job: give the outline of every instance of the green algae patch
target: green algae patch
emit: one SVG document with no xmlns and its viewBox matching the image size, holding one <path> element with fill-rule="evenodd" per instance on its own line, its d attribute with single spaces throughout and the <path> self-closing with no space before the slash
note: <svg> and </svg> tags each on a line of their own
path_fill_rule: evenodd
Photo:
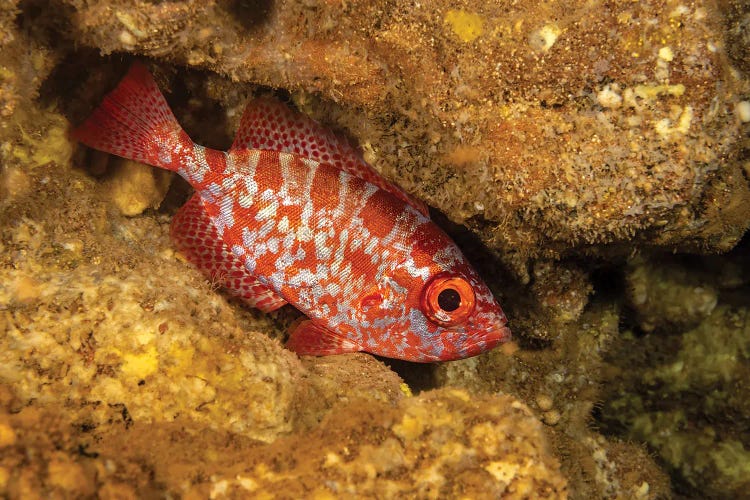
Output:
<svg viewBox="0 0 750 500">
<path fill-rule="evenodd" d="M 650 384 L 662 383 L 667 385 L 672 391 L 680 391 L 702 389 L 709 395 L 716 386 L 736 382 L 737 375 L 747 369 L 750 358 L 750 338 L 745 327 L 750 309 L 735 310 L 723 304 L 716 308 L 711 315 L 696 328 L 682 334 L 682 346 L 674 361 L 643 373 L 644 381 Z"/>
<path fill-rule="evenodd" d="M 750 436 L 745 422 L 750 421 L 750 393 L 746 382 L 750 371 L 750 310 L 748 303 L 750 277 L 747 272 L 747 241 L 729 255 L 711 258 L 657 256 L 635 259 L 627 275 L 629 305 L 640 329 L 639 335 L 627 332 L 610 356 L 609 380 L 603 384 L 607 389 L 601 415 L 604 424 L 623 431 L 626 438 L 647 443 L 680 481 L 676 482 L 691 495 L 725 498 L 741 497 L 745 494 L 750 456 L 745 444 Z"/>
</svg>

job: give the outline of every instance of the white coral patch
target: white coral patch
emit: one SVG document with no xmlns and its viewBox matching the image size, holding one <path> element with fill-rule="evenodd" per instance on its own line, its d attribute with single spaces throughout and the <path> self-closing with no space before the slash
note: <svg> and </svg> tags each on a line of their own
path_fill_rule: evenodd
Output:
<svg viewBox="0 0 750 500">
<path fill-rule="evenodd" d="M 554 24 L 548 24 L 536 30 L 529 35 L 529 44 L 536 50 L 542 52 L 547 52 L 556 42 L 562 31 L 559 27 Z"/>
</svg>

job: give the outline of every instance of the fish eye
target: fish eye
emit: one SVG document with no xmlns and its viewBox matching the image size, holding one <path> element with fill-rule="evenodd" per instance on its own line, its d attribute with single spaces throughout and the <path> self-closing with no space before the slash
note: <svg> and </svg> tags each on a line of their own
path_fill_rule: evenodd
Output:
<svg viewBox="0 0 750 500">
<path fill-rule="evenodd" d="M 433 277 L 426 285 L 422 293 L 422 309 L 426 316 L 433 321 L 443 326 L 452 326 L 465 321 L 474 309 L 476 298 L 473 288 L 464 278 L 446 273 L 442 273 Z"/>
<path fill-rule="evenodd" d="M 443 310 L 447 312 L 451 312 L 459 308 L 461 303 L 461 298 L 459 293 L 455 289 L 451 288 L 446 288 L 441 291 L 438 295 L 437 300 L 439 307 Z"/>
</svg>

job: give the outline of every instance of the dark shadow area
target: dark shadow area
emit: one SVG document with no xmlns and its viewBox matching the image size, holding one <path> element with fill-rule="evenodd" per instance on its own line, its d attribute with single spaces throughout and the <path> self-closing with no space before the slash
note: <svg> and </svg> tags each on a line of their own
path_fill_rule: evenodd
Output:
<svg viewBox="0 0 750 500">
<path fill-rule="evenodd" d="M 264 24 L 268 19 L 275 6 L 275 0 L 234 0 L 229 3 L 228 10 L 246 30 L 251 30 L 256 29 Z"/>
<path fill-rule="evenodd" d="M 620 313 L 618 317 L 618 329 L 620 332 L 627 331 L 631 331 L 637 336 L 642 336 L 646 334 L 640 328 L 637 321 L 635 312 L 624 299 L 626 295 L 625 270 L 624 272 L 625 260 L 617 263 L 603 263 L 596 265 L 591 269 L 589 274 L 593 287 L 592 301 L 597 301 L 607 303 L 615 303 L 620 304 Z"/>
<path fill-rule="evenodd" d="M 55 0 L 48 1 L 42 0 L 24 0 L 18 6 L 20 13 L 16 19 L 16 24 L 20 30 L 28 33 L 34 39 L 47 45 L 58 47 L 65 45 L 74 46 L 69 34 L 70 27 L 67 23 L 74 17 L 75 9 L 70 5 L 64 2 Z"/>
<path fill-rule="evenodd" d="M 719 6 L 725 11 L 723 12 L 727 30 L 726 43 L 727 53 L 736 67 L 745 73 L 750 73 L 750 45 L 747 40 L 750 36 L 750 5 L 747 1 L 737 0 L 738 1 L 719 2 Z"/>
<path fill-rule="evenodd" d="M 649 448 L 654 458 L 670 475 L 676 499 L 725 498 L 707 494 L 701 484 L 702 470 L 711 477 L 714 463 L 721 465 L 733 443 L 746 443 L 750 430 L 746 400 L 747 339 L 750 334 L 750 234 L 746 233 L 739 243 L 729 253 L 717 255 L 670 254 L 666 252 L 644 255 L 653 270 L 676 269 L 670 276 L 680 285 L 715 288 L 718 298 L 715 308 L 698 322 L 657 327 L 651 332 L 639 328 L 636 312 L 625 303 L 621 313 L 620 336 L 609 349 L 604 361 L 601 402 L 593 408 L 592 416 L 596 426 L 604 435 L 642 442 Z M 591 274 L 598 293 L 622 297 L 627 295 L 626 273 L 622 272 L 618 278 L 596 270 Z M 731 470 L 740 465 L 726 462 L 727 471 L 716 474 L 711 478 L 731 477 Z M 649 300 L 660 300 L 659 296 L 649 296 Z M 709 457 L 716 452 L 716 463 Z M 721 489 L 715 483 L 708 488 Z"/>
<path fill-rule="evenodd" d="M 595 296 L 599 299 L 605 301 L 617 300 L 623 296 L 625 292 L 623 269 L 624 262 L 612 263 L 596 263 L 577 261 L 581 266 L 589 269 L 589 276 L 593 286 Z"/>
<path fill-rule="evenodd" d="M 433 221 L 445 231 L 457 244 L 468 260 L 496 294 L 495 285 L 504 285 L 511 282 L 510 275 L 503 268 L 496 253 L 489 249 L 474 232 L 465 226 L 454 223 L 447 216 L 437 209 L 430 207 L 430 215 Z"/>
<path fill-rule="evenodd" d="M 96 49 L 83 48 L 74 52 L 70 52 L 52 71 L 42 84 L 40 88 L 39 101 L 48 106 L 56 106 L 69 120 L 73 124 L 82 122 L 99 104 L 106 94 L 112 90 L 126 73 L 134 58 L 127 56 L 115 55 L 102 57 Z"/>
<path fill-rule="evenodd" d="M 382 362 L 401 377 L 415 395 L 425 391 L 433 389 L 438 387 L 434 372 L 436 365 L 431 363 L 416 363 L 402 360 L 386 358 L 378 356 L 374 356 Z"/>
</svg>

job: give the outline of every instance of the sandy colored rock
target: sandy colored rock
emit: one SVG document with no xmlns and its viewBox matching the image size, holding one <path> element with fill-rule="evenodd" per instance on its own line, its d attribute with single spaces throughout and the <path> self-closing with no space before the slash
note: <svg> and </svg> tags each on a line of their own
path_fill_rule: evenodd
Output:
<svg viewBox="0 0 750 500">
<path fill-rule="evenodd" d="M 0 422 L 0 448 L 9 446 L 13 446 L 16 442 L 17 437 L 14 430 L 8 424 L 4 422 Z"/>
<path fill-rule="evenodd" d="M 79 405 L 95 404 L 92 420 L 108 419 L 114 406 L 127 418 L 146 421 L 196 418 L 207 425 L 226 425 L 260 439 L 269 439 L 289 429 L 289 419 L 282 409 L 291 407 L 296 396 L 291 382 L 303 370 L 298 361 L 265 335 L 252 332 L 255 328 L 235 317 L 224 298 L 200 296 L 209 291 L 208 284 L 170 251 L 166 224 L 157 225 L 155 219 L 134 221 L 112 217 L 102 200 L 97 200 L 91 179 L 56 168 L 34 172 L 36 182 L 46 179 L 44 191 L 35 191 L 33 205 L 30 196 L 10 200 L 3 210 L 3 219 L 13 224 L 4 228 L 5 265 L 0 267 L 0 299 L 5 304 L 0 379 L 13 382 L 16 390 L 26 398 L 49 402 L 63 400 Z M 77 225 L 94 229 L 80 241 L 71 235 Z M 243 400 L 235 398 L 240 391 L 247 397 Z M 28 356 L 41 351 L 44 357 Z"/>
<path fill-rule="evenodd" d="M 261 496 L 279 494 L 286 498 L 315 495 L 343 498 L 400 497 L 441 498 L 459 495 L 513 498 L 567 498 L 567 487 L 556 460 L 548 454 L 541 426 L 523 405 L 506 396 L 475 398 L 462 391 L 442 390 L 403 400 L 397 409 L 379 404 L 353 405 L 329 416 L 320 427 L 304 438 L 289 437 L 277 442 L 268 455 L 227 471 L 211 480 L 210 494 L 234 496 L 251 495 Z M 294 459 L 286 458 L 290 452 Z"/>
<path fill-rule="evenodd" d="M 111 175 L 107 183 L 109 190 L 109 195 L 114 203 L 123 215 L 132 216 L 141 214 L 147 208 L 157 209 L 163 200 L 169 187 L 172 175 L 166 171 L 128 160 L 120 160 L 111 170 Z"/>
<path fill-rule="evenodd" d="M 0 456 L 0 469 L 8 472 L 5 483 L 0 483 L 0 492 L 15 498 L 55 494 L 86 496 L 94 493 L 105 498 L 130 498 L 168 494 L 194 498 L 237 498 L 245 496 L 285 498 L 311 497 L 362 498 L 405 495 L 432 498 L 460 495 L 567 499 L 567 485 L 556 459 L 550 455 L 541 426 L 524 405 L 507 396 L 473 397 L 459 390 L 441 390 L 402 400 L 397 406 L 383 401 L 361 401 L 344 404 L 328 415 L 316 429 L 286 436 L 267 446 L 227 431 L 202 430 L 191 422 L 146 424 L 111 421 L 93 429 L 62 418 L 61 408 L 53 404 L 41 411 L 31 410 L 9 415 L 4 407 L 0 413 L 22 437 L 17 446 Z M 49 449 L 52 442 L 64 445 L 61 452 Z M 24 450 L 35 450 L 30 459 L 25 457 Z"/>
<path fill-rule="evenodd" d="M 47 465 L 47 483 L 53 488 L 62 490 L 70 494 L 85 496 L 90 495 L 94 493 L 94 483 L 92 471 L 87 473 L 82 466 L 65 456 L 59 456 L 52 459 Z"/>
</svg>

